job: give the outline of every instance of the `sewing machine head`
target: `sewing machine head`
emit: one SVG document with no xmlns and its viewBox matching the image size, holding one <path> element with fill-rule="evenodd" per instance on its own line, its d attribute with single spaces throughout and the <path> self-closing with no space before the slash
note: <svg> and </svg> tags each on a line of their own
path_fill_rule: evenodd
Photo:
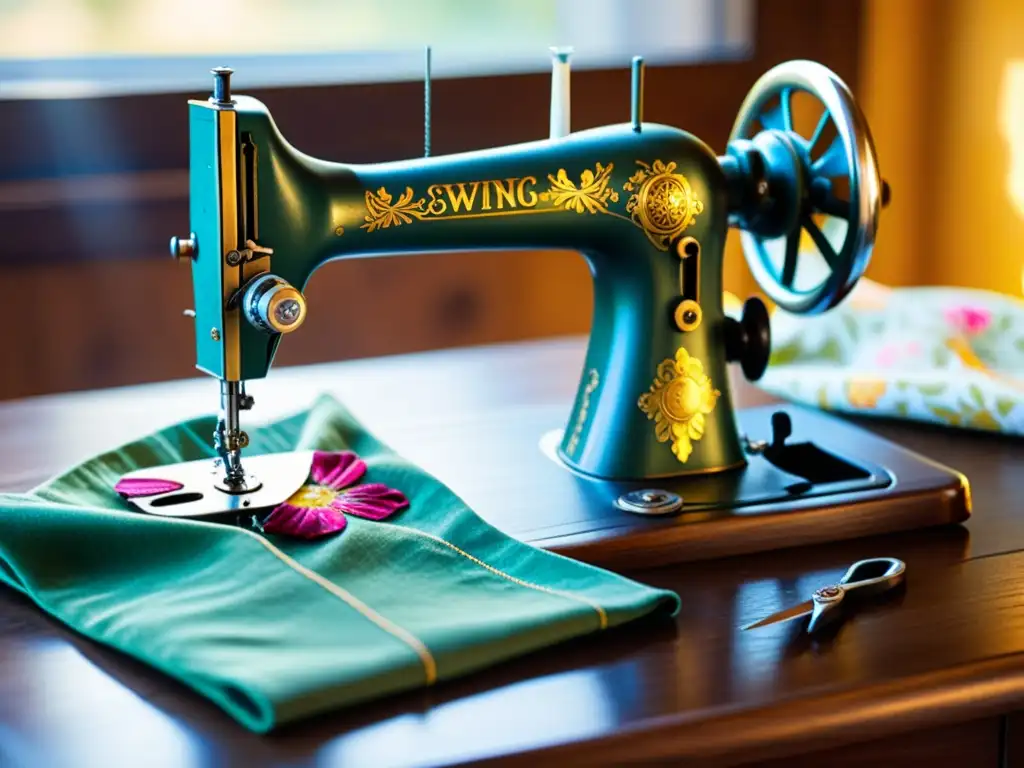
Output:
<svg viewBox="0 0 1024 768">
<path fill-rule="evenodd" d="M 760 300 L 750 298 L 739 321 L 723 314 L 722 270 L 727 228 L 739 228 L 747 261 L 763 291 L 786 311 L 820 313 L 840 303 L 866 269 L 884 192 L 868 127 L 846 85 L 824 67 L 804 60 L 782 64 L 761 77 L 743 103 L 723 156 L 683 129 L 642 122 L 643 61 L 634 60 L 631 122 L 578 132 L 568 131 L 568 56 L 555 53 L 550 137 L 529 143 L 447 156 L 429 156 L 425 157 L 366 166 L 324 162 L 290 147 L 261 102 L 229 93 L 229 70 L 216 70 L 212 98 L 190 102 L 191 236 L 171 241 L 172 255 L 191 264 L 194 287 L 197 366 L 222 382 L 222 419 L 215 439 L 226 470 L 220 488 L 242 494 L 260 485 L 241 468 L 246 439 L 238 415 L 252 405 L 243 384 L 267 375 L 282 337 L 300 328 L 308 310 L 301 291 L 317 268 L 332 259 L 462 250 L 513 249 L 573 249 L 586 259 L 593 275 L 594 311 L 586 364 L 558 452 L 562 461 L 578 473 L 600 478 L 639 479 L 712 472 L 744 465 L 745 455 L 730 396 L 726 364 L 737 361 L 748 379 L 756 380 L 766 368 L 769 352 L 768 314 Z M 821 101 L 825 112 L 812 136 L 795 131 L 790 99 L 801 90 Z M 804 269 L 812 255 L 817 250 L 818 269 Z"/>
</svg>

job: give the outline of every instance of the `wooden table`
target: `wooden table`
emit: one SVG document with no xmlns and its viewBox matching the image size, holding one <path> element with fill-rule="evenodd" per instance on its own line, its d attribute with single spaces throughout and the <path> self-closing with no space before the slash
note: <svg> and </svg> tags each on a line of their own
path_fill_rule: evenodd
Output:
<svg viewBox="0 0 1024 768">
<path fill-rule="evenodd" d="M 448 764 L 484 760 L 532 765 L 676 761 L 688 764 L 793 766 L 900 765 L 1024 766 L 1024 672 L 1024 481 L 1024 449 L 1020 441 L 875 421 L 870 429 L 964 472 L 972 482 L 975 514 L 966 526 L 628 574 L 679 593 L 684 604 L 673 627 L 628 627 L 549 650 L 437 688 L 343 711 L 262 738 L 246 732 L 211 704 L 144 666 L 74 636 L 11 591 L 0 589 L 0 765 L 182 767 L 220 765 L 356 766 Z M 552 341 L 279 370 L 251 388 L 257 403 L 252 418 L 271 419 L 304 408 L 321 392 L 332 392 L 381 438 L 473 502 L 492 471 L 465 435 L 500 435 L 527 415 L 548 414 L 553 428 L 563 425 L 584 357 L 581 339 Z M 0 490 L 24 490 L 74 462 L 183 418 L 213 411 L 218 391 L 212 380 L 189 380 L 127 389 L 74 394 L 0 404 Z M 883 555 L 900 557 L 908 564 L 908 588 L 900 602 L 854 616 L 827 647 L 793 647 L 781 631 L 739 632 L 737 626 L 804 598 L 811 589 L 836 578 L 855 559 Z M 767 398 L 743 384 L 738 398 L 747 405 Z"/>
</svg>

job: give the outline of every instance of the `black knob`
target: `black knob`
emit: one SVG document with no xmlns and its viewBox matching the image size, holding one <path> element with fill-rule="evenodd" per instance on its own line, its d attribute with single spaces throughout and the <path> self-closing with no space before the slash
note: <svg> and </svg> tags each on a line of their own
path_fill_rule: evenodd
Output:
<svg viewBox="0 0 1024 768">
<path fill-rule="evenodd" d="M 772 436 L 770 448 L 774 450 L 780 449 L 784 446 L 785 442 L 792 434 L 792 422 L 790 416 L 783 411 L 777 411 L 772 415 L 771 420 Z"/>
<path fill-rule="evenodd" d="M 726 327 L 726 354 L 729 361 L 739 361 L 745 377 L 750 381 L 757 381 L 762 377 L 767 367 L 770 355 L 771 345 L 770 324 L 768 312 L 763 302 L 754 296 L 745 301 L 742 316 L 739 321 L 728 317 Z"/>
</svg>

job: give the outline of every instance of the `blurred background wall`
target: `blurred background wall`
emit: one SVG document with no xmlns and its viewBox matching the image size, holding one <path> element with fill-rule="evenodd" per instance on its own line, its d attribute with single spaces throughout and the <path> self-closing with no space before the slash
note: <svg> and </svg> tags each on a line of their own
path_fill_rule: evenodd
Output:
<svg viewBox="0 0 1024 768">
<path fill-rule="evenodd" d="M 315 157 L 373 163 L 422 153 L 422 85 L 414 79 L 422 57 L 417 40 L 476 40 L 455 52 L 435 48 L 433 153 L 438 154 L 530 140 L 546 135 L 550 86 L 546 48 L 549 43 L 573 42 L 572 127 L 576 130 L 628 119 L 629 55 L 643 52 L 649 60 L 645 119 L 685 127 L 722 152 L 742 97 L 762 72 L 788 58 L 810 58 L 828 65 L 849 83 L 865 109 L 892 194 L 868 277 L 892 284 L 957 284 L 1020 293 L 1024 218 L 1024 63 L 1024 7 L 1012 0 L 599 0 L 567 21 L 556 17 L 572 0 L 494 3 L 448 0 L 430 24 L 397 24 L 422 3 L 363 4 L 277 3 L 288 14 L 231 39 L 235 47 L 214 60 L 209 52 L 225 50 L 225 38 L 210 31 L 254 17 L 252 3 L 272 7 L 277 0 L 225 0 L 169 4 L 33 0 L 0 0 L 0 284 L 7 330 L 0 351 L 0 399 L 193 376 L 193 327 L 181 312 L 191 305 L 189 272 L 166 256 L 167 239 L 188 233 L 186 99 L 204 95 L 209 65 L 228 63 L 236 68 L 236 88 L 264 100 L 287 139 Z M 311 315 L 304 329 L 283 342 L 277 366 L 586 332 L 590 322 L 590 283 L 585 263 L 574 253 L 488 253 L 335 262 L 317 273 L 307 290 Z M 732 234 L 725 262 L 725 287 L 741 297 L 758 292 Z M 282 26 L 282 20 L 329 9 L 344 16 L 334 24 Z M 317 51 L 363 44 L 359 59 L 317 58 Z M 203 24 L 177 28 L 189 7 Z M 289 55 L 289 70 L 259 52 Z M 573 36 L 570 41 L 550 40 L 554 29 Z M 381 40 L 392 40 L 396 51 L 379 53 Z M 151 35 L 129 34 L 141 24 Z"/>
</svg>

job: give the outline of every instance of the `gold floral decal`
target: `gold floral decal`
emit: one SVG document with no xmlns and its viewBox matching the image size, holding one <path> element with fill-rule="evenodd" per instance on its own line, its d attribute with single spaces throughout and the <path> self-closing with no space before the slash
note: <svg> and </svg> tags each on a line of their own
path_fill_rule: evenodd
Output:
<svg viewBox="0 0 1024 768">
<path fill-rule="evenodd" d="M 693 443 L 700 440 L 705 430 L 705 417 L 713 411 L 720 393 L 712 384 L 699 359 L 690 356 L 686 349 L 681 348 L 676 351 L 675 359 L 666 359 L 659 364 L 656 377 L 648 392 L 639 397 L 638 406 L 649 418 L 654 420 L 656 437 L 659 442 L 671 442 L 672 451 L 681 463 L 686 463 L 691 454 Z"/>
<path fill-rule="evenodd" d="M 360 228 L 372 232 L 376 230 L 411 223 L 413 219 L 421 220 L 425 214 L 423 207 L 426 201 L 422 198 L 413 202 L 414 190 L 409 186 L 396 202 L 392 203 L 393 197 L 383 186 L 377 190 L 376 194 L 368 190 L 365 194 L 365 203 L 368 214 L 364 217 L 365 223 Z"/>
<path fill-rule="evenodd" d="M 596 162 L 593 169 L 585 168 L 576 183 L 564 168 L 547 175 L 548 189 L 537 193 L 532 187 L 538 183 L 536 176 L 527 176 L 498 180 L 493 179 L 431 185 L 427 190 L 431 200 L 429 206 L 424 198 L 416 198 L 412 187 L 408 185 L 397 200 L 383 187 L 365 193 L 366 214 L 361 229 L 371 232 L 412 223 L 413 219 L 423 221 L 562 212 L 606 215 L 625 220 L 641 229 L 658 250 L 667 251 L 675 240 L 704 209 L 686 176 L 675 172 L 677 163 L 655 160 L 650 164 L 637 160 L 638 169 L 623 185 L 623 190 L 631 193 L 623 213 L 609 208 L 620 200 L 620 193 L 614 189 L 612 175 L 614 164 Z"/>
<path fill-rule="evenodd" d="M 686 229 L 703 210 L 703 204 L 696 196 L 686 176 L 674 172 L 677 166 L 674 162 L 665 163 L 656 159 L 652 165 L 639 161 L 640 170 L 633 174 L 623 186 L 624 191 L 633 192 L 625 207 L 635 224 L 642 228 L 650 241 L 661 250 L 668 250 L 670 243 Z"/>
<path fill-rule="evenodd" d="M 553 206 L 580 213 L 608 213 L 608 202 L 618 202 L 618 193 L 609 187 L 613 164 L 604 165 L 596 163 L 596 172 L 587 169 L 582 172 L 579 188 L 569 179 L 565 169 L 559 169 L 557 175 L 547 175 L 552 187 L 547 192 L 541 193 L 540 199 L 546 201 L 550 199 Z"/>
<path fill-rule="evenodd" d="M 577 446 L 588 415 L 590 401 L 590 397 L 597 388 L 599 384 L 599 375 L 596 369 L 591 369 L 588 374 L 589 381 L 584 389 L 582 400 L 575 423 L 574 428 L 566 447 L 566 451 L 569 456 L 573 456 Z"/>
</svg>

